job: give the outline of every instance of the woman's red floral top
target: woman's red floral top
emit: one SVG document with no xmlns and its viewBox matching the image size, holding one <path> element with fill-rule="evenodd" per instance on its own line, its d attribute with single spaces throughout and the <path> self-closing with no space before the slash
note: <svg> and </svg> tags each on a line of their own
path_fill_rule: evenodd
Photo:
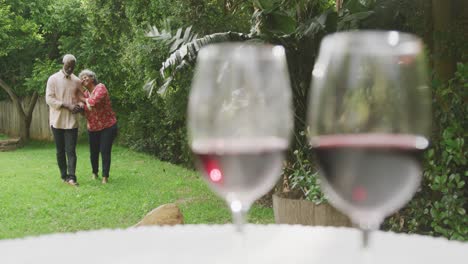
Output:
<svg viewBox="0 0 468 264">
<path fill-rule="evenodd" d="M 107 89 L 103 83 L 99 83 L 90 94 L 88 90 L 84 91 L 84 96 L 86 99 L 86 105 L 84 106 L 85 112 L 84 112 L 87 119 L 87 127 L 89 131 L 99 131 L 109 127 L 113 126 L 117 121 L 114 111 L 112 110 L 110 98 Z"/>
</svg>

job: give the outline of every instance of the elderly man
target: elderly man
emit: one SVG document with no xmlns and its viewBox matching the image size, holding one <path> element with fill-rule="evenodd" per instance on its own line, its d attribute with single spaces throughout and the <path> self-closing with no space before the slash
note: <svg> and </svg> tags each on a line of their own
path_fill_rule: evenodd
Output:
<svg viewBox="0 0 468 264">
<path fill-rule="evenodd" d="M 73 74 L 76 62 L 76 58 L 72 54 L 68 54 L 63 57 L 63 68 L 59 71 L 49 77 L 46 90 L 46 101 L 49 106 L 49 121 L 53 134 L 56 146 L 56 156 L 59 169 L 60 169 L 61 177 L 64 182 L 74 186 L 78 185 L 75 172 L 77 159 L 76 154 L 76 147 L 78 132 L 78 118 L 76 113 L 80 108 L 78 104 L 81 91 L 81 83 L 79 78 Z"/>
</svg>

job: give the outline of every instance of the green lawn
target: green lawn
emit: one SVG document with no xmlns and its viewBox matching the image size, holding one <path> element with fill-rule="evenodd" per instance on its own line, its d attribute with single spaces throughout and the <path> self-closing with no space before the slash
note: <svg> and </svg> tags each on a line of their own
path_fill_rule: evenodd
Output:
<svg viewBox="0 0 468 264">
<path fill-rule="evenodd" d="M 89 230 L 105 228 L 125 228 L 134 225 L 147 213 L 158 206 L 167 203 L 177 203 L 181 209 L 186 224 L 217 224 L 230 222 L 230 213 L 222 200 L 218 198 L 210 191 L 197 172 L 185 169 L 168 163 L 162 162 L 148 155 L 135 152 L 119 146 L 114 147 L 109 185 L 103 185 L 98 181 L 92 180 L 87 144 L 78 144 L 77 151 L 78 158 L 77 173 L 79 187 L 70 186 L 61 182 L 55 158 L 55 149 L 53 143 L 39 142 L 32 142 L 24 148 L 11 152 L 0 152 L 0 239 L 12 238 L 60 232 L 74 232 L 80 230 Z M 274 219 L 272 209 L 256 205 L 250 210 L 249 223 L 273 223 Z"/>
</svg>

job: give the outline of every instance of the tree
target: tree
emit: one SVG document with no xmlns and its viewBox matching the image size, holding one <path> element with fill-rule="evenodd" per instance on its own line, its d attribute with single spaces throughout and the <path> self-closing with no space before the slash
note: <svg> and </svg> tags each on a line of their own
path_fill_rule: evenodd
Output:
<svg viewBox="0 0 468 264">
<path fill-rule="evenodd" d="M 8 94 L 19 114 L 20 118 L 20 134 L 21 144 L 29 139 L 29 129 L 31 121 L 32 113 L 38 97 L 37 91 L 33 92 L 30 102 L 23 108 L 20 98 L 21 91 L 16 90 L 18 83 L 18 79 L 22 78 L 23 69 L 21 66 L 26 65 L 22 59 L 29 55 L 31 50 L 35 50 L 34 47 L 42 43 L 42 36 L 38 32 L 38 25 L 32 21 L 24 18 L 11 10 L 11 6 L 2 1 L 0 4 L 0 44 L 0 87 Z"/>
<path fill-rule="evenodd" d="M 378 29 L 397 30 L 405 32 L 409 32 L 417 35 L 423 39 L 429 53 L 429 57 L 433 72 L 437 78 L 445 82 L 454 77 L 457 62 L 461 62 L 466 61 L 467 48 L 466 35 L 467 29 L 466 16 L 465 14 L 468 7 L 468 1 L 462 0 L 434 0 L 430 1 L 424 0 L 376 0 L 375 16 L 365 21 L 364 28 L 373 29 Z"/>
<path fill-rule="evenodd" d="M 32 115 L 38 96 L 44 95 L 46 82 L 49 75 L 60 68 L 58 62 L 64 53 L 73 53 L 78 50 L 79 46 L 77 39 L 80 35 L 86 18 L 82 10 L 78 8 L 81 2 L 80 0 L 62 0 L 58 1 L 48 0 L 36 0 L 27 2 L 16 0 L 9 0 L 7 5 L 5 0 L 0 0 L 0 86 L 6 93 L 15 106 L 20 118 L 20 136 L 22 144 L 30 138 L 30 127 Z M 21 99 L 26 97 L 30 97 L 29 102 Z"/>
<path fill-rule="evenodd" d="M 464 20 L 466 26 L 466 18 L 463 13 L 468 7 L 468 3 L 463 0 L 432 0 L 433 38 L 433 66 L 437 76 L 443 81 L 447 81 L 454 77 L 457 60 L 458 55 L 463 51 L 459 51 L 460 47 L 459 43 L 465 43 L 466 48 L 466 40 L 458 40 L 456 39 L 466 37 L 466 32 L 457 32 L 457 29 L 464 28 L 456 25 Z"/>
</svg>

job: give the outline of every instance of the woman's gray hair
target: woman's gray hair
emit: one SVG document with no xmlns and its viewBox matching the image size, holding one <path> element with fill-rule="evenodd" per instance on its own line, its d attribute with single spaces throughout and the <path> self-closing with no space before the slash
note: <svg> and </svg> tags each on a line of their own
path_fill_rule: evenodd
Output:
<svg viewBox="0 0 468 264">
<path fill-rule="evenodd" d="M 65 54 L 62 61 L 64 65 L 65 64 L 69 61 L 75 61 L 76 63 L 76 59 L 74 55 L 70 54 L 66 54 L 66 56 Z"/>
<path fill-rule="evenodd" d="M 93 79 L 93 82 L 95 85 L 98 84 L 98 81 L 95 73 L 92 71 L 88 69 L 86 69 L 82 70 L 79 74 L 79 76 L 80 80 L 83 76 L 87 76 L 89 78 Z"/>
</svg>

